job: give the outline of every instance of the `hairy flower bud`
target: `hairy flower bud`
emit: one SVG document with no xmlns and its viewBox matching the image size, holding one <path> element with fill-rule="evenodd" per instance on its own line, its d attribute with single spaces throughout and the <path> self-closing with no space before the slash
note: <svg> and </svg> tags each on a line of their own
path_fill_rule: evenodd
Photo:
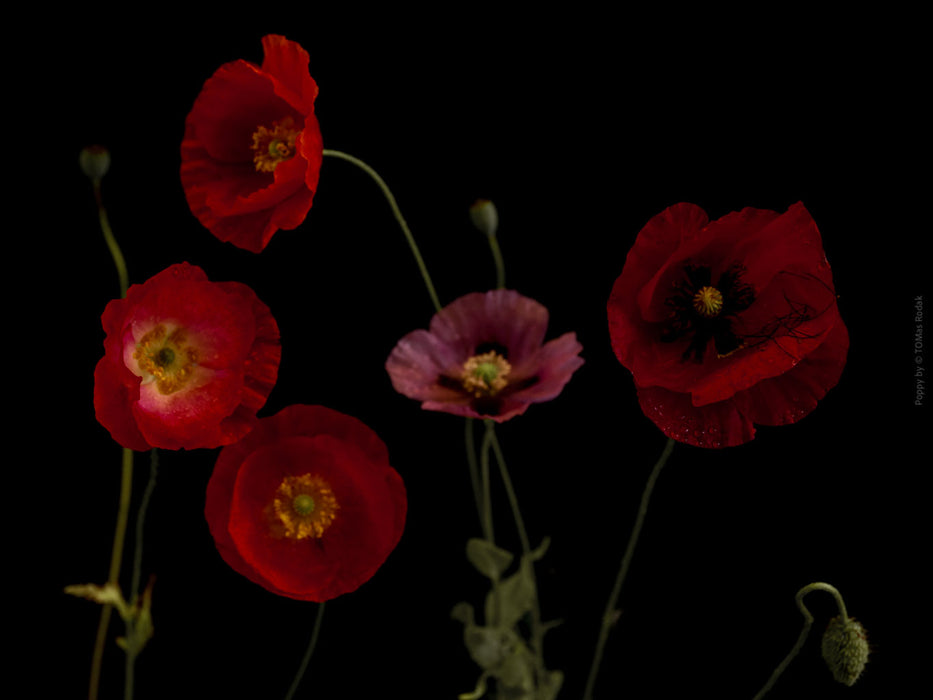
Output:
<svg viewBox="0 0 933 700">
<path fill-rule="evenodd" d="M 488 236 L 495 236 L 498 226 L 498 214 L 495 206 L 491 201 L 483 199 L 478 199 L 470 208 L 469 212 L 473 224 L 480 232 L 484 233 Z"/>
<path fill-rule="evenodd" d="M 823 636 L 822 643 L 822 655 L 835 680 L 848 686 L 852 686 L 862 673 L 868 660 L 869 650 L 866 631 L 862 625 L 853 618 L 849 617 L 844 620 L 838 616 L 831 619 Z"/>
</svg>

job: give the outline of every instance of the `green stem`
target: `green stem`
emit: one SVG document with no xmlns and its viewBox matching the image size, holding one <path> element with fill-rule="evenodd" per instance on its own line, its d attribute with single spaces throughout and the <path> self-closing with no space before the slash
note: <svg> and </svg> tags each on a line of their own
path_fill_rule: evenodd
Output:
<svg viewBox="0 0 933 700">
<path fill-rule="evenodd" d="M 317 642 L 321 626 L 325 604 L 322 601 L 318 606 L 316 618 L 314 624 L 310 641 L 295 677 L 285 697 L 285 700 L 292 700 L 303 677 L 308 666 Z"/>
<path fill-rule="evenodd" d="M 121 290 L 121 298 L 125 297 L 128 287 L 128 274 L 124 258 L 110 226 L 106 210 L 103 205 L 101 193 L 101 182 L 100 178 L 93 178 L 92 182 L 95 198 L 98 208 L 99 221 L 105 240 L 113 259 L 117 270 L 119 282 Z"/>
<path fill-rule="evenodd" d="M 614 620 L 617 603 L 623 584 L 628 572 L 634 552 L 645 518 L 652 491 L 662 468 L 670 455 L 675 443 L 673 439 L 668 439 L 662 454 L 654 466 L 643 492 L 635 524 L 628 543 L 626 550 L 604 613 L 594 656 L 583 697 L 586 700 L 591 700 L 592 694 L 608 635 Z"/>
<path fill-rule="evenodd" d="M 484 523 L 482 494 L 482 490 L 475 448 L 474 427 L 474 419 L 469 417 L 465 419 L 465 444 L 467 455 L 467 459 L 474 498 L 481 529 L 484 529 Z"/>
<path fill-rule="evenodd" d="M 531 548 L 530 543 L 513 486 L 503 454 L 495 433 L 495 423 L 489 419 L 485 420 L 486 433 L 489 437 L 500 471 L 520 540 L 523 554 L 528 563 L 529 575 L 533 588 L 534 593 L 531 612 L 531 645 L 535 654 L 538 677 L 542 680 L 545 669 L 543 657 L 543 635 L 536 579 L 533 564 L 530 560 Z"/>
<path fill-rule="evenodd" d="M 135 605 L 137 600 L 141 575 L 141 569 L 143 546 L 144 523 L 149 503 L 155 487 L 158 468 L 158 450 L 154 447 L 150 453 L 150 470 L 149 479 L 141 501 L 137 517 L 134 556 L 134 561 L 130 594 L 131 605 Z"/>
<path fill-rule="evenodd" d="M 494 233 L 487 236 L 496 268 L 497 289 L 505 289 L 505 273 L 504 262 L 499 245 L 497 241 L 496 234 Z"/>
<path fill-rule="evenodd" d="M 128 599 L 132 609 L 137 605 L 142 564 L 144 524 L 149 503 L 155 487 L 158 468 L 158 451 L 154 447 L 150 453 L 150 470 L 149 479 L 141 501 L 137 517 L 135 534 L 134 555 L 131 583 Z M 126 649 L 124 689 L 124 700 L 132 700 L 134 694 L 135 662 L 138 653 L 135 644 L 131 642 Z M 127 630 L 126 639 L 132 641 L 135 637 L 134 626 L 136 621 L 127 621 Z"/>
<path fill-rule="evenodd" d="M 483 438 L 480 456 L 481 479 L 482 495 L 482 507 L 481 511 L 484 537 L 490 544 L 494 544 L 494 535 L 491 502 L 491 496 L 489 466 L 489 453 L 493 436 L 488 429 Z"/>
<path fill-rule="evenodd" d="M 108 577 L 108 582 L 118 584 L 124 546 L 132 488 L 133 451 L 123 447 L 120 498 Z M 101 177 L 93 177 L 92 183 L 95 200 L 97 205 L 100 226 L 117 271 L 121 294 L 121 298 L 125 298 L 128 287 L 128 275 L 125 260 L 111 228 L 101 194 Z M 105 642 L 112 611 L 111 604 L 102 607 L 93 653 L 88 696 L 89 700 L 97 700 Z"/>
<path fill-rule="evenodd" d="M 397 221 L 403 232 L 414 256 L 432 302 L 436 311 L 441 311 L 441 306 L 425 264 L 411 232 L 397 205 L 395 198 L 382 178 L 366 163 L 355 157 L 337 150 L 323 149 L 323 155 L 339 158 L 354 164 L 370 175 L 380 188 L 387 200 Z"/>
<path fill-rule="evenodd" d="M 133 470 L 133 451 L 127 448 L 123 448 L 122 458 L 121 483 L 120 497 L 108 578 L 108 582 L 118 584 L 124 546 L 132 488 Z M 105 642 L 113 607 L 109 604 L 102 607 L 93 654 L 88 696 L 89 700 L 97 700 Z"/>
<path fill-rule="evenodd" d="M 846 609 L 841 595 L 837 589 L 829 584 L 821 582 L 815 582 L 805 586 L 798 591 L 795 597 L 796 604 L 804 618 L 804 625 L 792 649 L 774 671 L 762 689 L 754 696 L 753 700 L 761 700 L 773 686 L 802 648 L 809 634 L 814 620 L 813 616 L 803 603 L 803 597 L 815 590 L 821 590 L 832 594 L 836 600 L 837 605 L 842 620 L 849 620 Z"/>
</svg>

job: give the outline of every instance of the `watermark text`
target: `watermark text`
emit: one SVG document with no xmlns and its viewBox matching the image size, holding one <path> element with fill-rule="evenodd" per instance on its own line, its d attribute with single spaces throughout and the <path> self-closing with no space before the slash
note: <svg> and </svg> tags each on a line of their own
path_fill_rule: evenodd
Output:
<svg viewBox="0 0 933 700">
<path fill-rule="evenodd" d="M 926 386 L 926 369 L 924 363 L 924 300 L 922 295 L 914 297 L 913 302 L 914 313 L 913 318 L 913 327 L 914 331 L 913 342 L 913 353 L 915 388 L 914 406 L 923 406 L 925 402 Z"/>
</svg>

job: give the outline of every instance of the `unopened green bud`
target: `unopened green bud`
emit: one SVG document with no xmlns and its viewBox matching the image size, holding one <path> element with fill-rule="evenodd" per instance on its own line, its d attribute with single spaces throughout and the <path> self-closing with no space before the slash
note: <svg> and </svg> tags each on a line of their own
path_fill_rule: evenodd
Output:
<svg viewBox="0 0 933 700">
<path fill-rule="evenodd" d="M 848 686 L 852 686 L 862 673 L 868 660 L 869 650 L 866 630 L 855 618 L 848 617 L 844 621 L 840 615 L 831 619 L 823 636 L 822 643 L 822 655 L 835 680 Z"/>
<path fill-rule="evenodd" d="M 478 199 L 470 208 L 470 216 L 473 223 L 476 228 L 488 236 L 495 236 L 498 226 L 498 215 L 495 206 L 491 201 L 483 199 Z"/>
<path fill-rule="evenodd" d="M 79 158 L 80 167 L 85 174 L 93 180 L 99 180 L 108 172 L 110 165 L 110 156 L 109 152 L 105 147 L 98 145 L 93 145 L 85 148 L 81 151 Z"/>
</svg>

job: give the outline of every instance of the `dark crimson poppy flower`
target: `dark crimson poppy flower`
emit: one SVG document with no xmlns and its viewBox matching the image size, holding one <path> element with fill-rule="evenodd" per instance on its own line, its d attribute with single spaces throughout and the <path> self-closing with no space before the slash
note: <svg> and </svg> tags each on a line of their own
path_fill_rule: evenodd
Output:
<svg viewBox="0 0 933 700">
<path fill-rule="evenodd" d="M 388 358 L 386 367 L 395 389 L 408 397 L 422 401 L 422 408 L 501 422 L 525 412 L 530 404 L 547 401 L 556 397 L 584 360 L 578 356 L 582 348 L 572 331 L 542 345 L 549 318 L 548 310 L 537 302 L 510 290 L 495 290 L 485 293 L 471 293 L 456 300 L 432 317 L 429 331 L 415 330 L 401 339 Z"/>
<path fill-rule="evenodd" d="M 810 412 L 839 378 L 847 356 L 848 334 L 838 311 L 832 277 L 815 221 L 800 202 L 783 213 L 747 208 L 710 223 L 705 212 L 695 205 L 684 203 L 672 206 L 650 220 L 640 232 L 607 302 L 611 344 L 620 362 L 632 372 L 642 409 L 670 438 L 701 447 L 724 447 L 751 441 L 756 425 L 792 424 Z"/>
<path fill-rule="evenodd" d="M 237 441 L 255 425 L 257 411 L 263 406 L 275 382 L 280 359 L 279 329 L 269 310 L 248 286 L 235 282 L 211 283 L 201 269 L 184 263 L 171 266 L 140 285 L 130 286 L 126 298 L 109 302 L 102 316 L 105 354 L 95 369 L 94 402 L 97 418 L 119 444 L 138 451 L 159 447 L 169 449 L 213 448 Z"/>
<path fill-rule="evenodd" d="M 264 60 L 261 67 L 240 59 L 223 65 L 205 83 L 188 116 L 181 151 L 181 180 L 191 211 L 217 238 L 256 253 L 264 249 L 277 229 L 294 229 L 306 218 L 317 186 L 322 159 L 322 138 L 313 105 L 319 88 L 308 72 L 309 55 L 300 45 L 275 34 L 263 37 Z"/>
<path fill-rule="evenodd" d="M 271 417 L 261 419 L 255 429 L 241 441 L 222 449 L 207 488 L 205 515 L 221 556 L 237 572 L 274 593 L 296 599 L 322 602 L 352 591 L 371 578 L 399 542 L 404 526 L 407 506 L 406 492 L 400 475 L 390 466 L 386 446 L 372 430 L 355 418 L 321 406 L 292 405 Z"/>
</svg>

